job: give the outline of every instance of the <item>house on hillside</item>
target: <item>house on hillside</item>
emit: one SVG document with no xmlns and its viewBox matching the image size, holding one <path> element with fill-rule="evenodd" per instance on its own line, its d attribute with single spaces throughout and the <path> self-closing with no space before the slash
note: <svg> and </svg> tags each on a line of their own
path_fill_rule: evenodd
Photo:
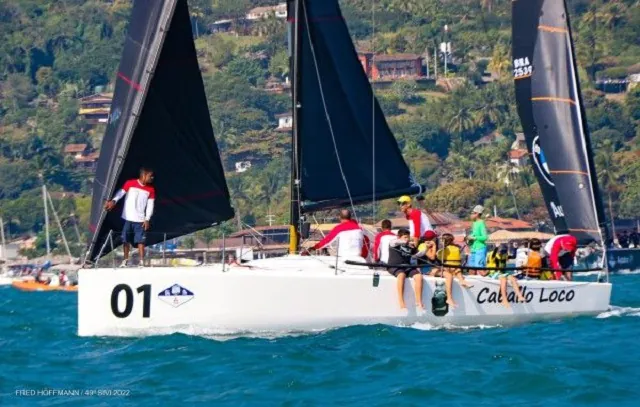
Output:
<svg viewBox="0 0 640 407">
<path fill-rule="evenodd" d="M 505 137 L 500 133 L 496 131 L 493 132 L 483 137 L 482 137 L 473 143 L 475 145 L 474 146 L 478 147 L 495 144 L 505 139 Z"/>
<path fill-rule="evenodd" d="M 99 158 L 99 152 L 93 152 L 83 156 L 75 158 L 76 167 L 90 172 L 95 172 L 97 167 L 97 163 Z"/>
<path fill-rule="evenodd" d="M 376 81 L 391 81 L 399 79 L 416 79 L 422 77 L 422 56 L 415 54 L 404 54 L 382 55 L 376 55 L 371 52 L 359 52 L 358 57 L 362 65 L 365 72 L 370 79 Z"/>
<path fill-rule="evenodd" d="M 527 150 L 526 139 L 524 133 L 516 133 L 516 140 L 512 143 L 511 148 L 511 150 Z"/>
<path fill-rule="evenodd" d="M 74 159 L 85 155 L 89 153 L 89 148 L 87 144 L 67 144 L 63 150 L 63 154 L 67 157 L 73 157 Z"/>
<path fill-rule="evenodd" d="M 283 19 L 287 17 L 287 8 L 286 3 L 280 3 L 274 6 L 268 6 L 256 7 L 250 10 L 245 16 L 246 20 L 253 21 L 264 19 L 268 18 L 269 15 L 274 14 L 276 18 L 283 18 Z"/>
<path fill-rule="evenodd" d="M 292 130 L 293 126 L 293 116 L 291 112 L 286 112 L 288 113 L 279 114 L 275 116 L 278 120 L 278 126 L 275 131 L 284 132 L 288 132 Z"/>
<path fill-rule="evenodd" d="M 99 93 L 81 98 L 79 102 L 80 106 L 79 111 L 79 115 L 85 119 L 87 123 L 95 125 L 101 123 L 106 124 L 108 121 L 113 95 L 112 93 Z"/>
<path fill-rule="evenodd" d="M 517 167 L 522 167 L 527 165 L 527 160 L 528 154 L 527 150 L 523 150 L 519 149 L 517 150 L 510 150 L 508 154 L 510 163 Z"/>
</svg>

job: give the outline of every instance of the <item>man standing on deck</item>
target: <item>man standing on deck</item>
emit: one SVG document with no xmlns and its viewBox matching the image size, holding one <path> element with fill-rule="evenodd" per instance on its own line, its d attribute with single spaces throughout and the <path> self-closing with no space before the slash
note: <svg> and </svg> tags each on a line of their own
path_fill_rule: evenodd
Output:
<svg viewBox="0 0 640 407">
<path fill-rule="evenodd" d="M 419 240 L 423 237 L 427 231 L 433 231 L 433 228 L 426 214 L 419 209 L 412 207 L 410 196 L 405 195 L 400 197 L 397 201 L 400 207 L 400 209 L 404 214 L 407 220 L 409 220 L 409 227 L 411 243 L 417 248 L 419 244 Z"/>
<path fill-rule="evenodd" d="M 146 238 L 146 231 L 151 227 L 149 223 L 154 210 L 155 194 L 155 190 L 152 185 L 154 174 L 152 170 L 147 168 L 141 168 L 139 178 L 126 181 L 124 185 L 115 195 L 112 200 L 105 203 L 105 210 L 109 211 L 113 209 L 118 201 L 126 196 L 122 216 L 125 221 L 122 234 L 124 257 L 121 267 L 126 267 L 128 263 L 130 248 L 130 244 L 137 244 L 139 255 L 139 266 L 144 267 L 144 250 Z"/>
<path fill-rule="evenodd" d="M 487 250 L 486 241 L 488 237 L 486 226 L 482 216 L 484 209 L 482 205 L 476 205 L 471 214 L 471 218 L 473 222 L 471 234 L 467 238 L 471 246 L 468 264 L 471 267 L 479 268 L 486 267 Z M 476 274 L 476 270 L 470 270 L 468 274 Z"/>
<path fill-rule="evenodd" d="M 357 221 L 353 219 L 350 211 L 344 208 L 340 213 L 340 223 L 333 228 L 330 233 L 326 235 L 323 239 L 312 247 L 312 250 L 319 250 L 330 246 L 333 242 L 337 242 L 337 255 L 344 260 L 348 259 L 358 261 L 365 261 L 368 255 L 369 249 L 369 239 L 365 236 L 363 231 Z"/>
</svg>

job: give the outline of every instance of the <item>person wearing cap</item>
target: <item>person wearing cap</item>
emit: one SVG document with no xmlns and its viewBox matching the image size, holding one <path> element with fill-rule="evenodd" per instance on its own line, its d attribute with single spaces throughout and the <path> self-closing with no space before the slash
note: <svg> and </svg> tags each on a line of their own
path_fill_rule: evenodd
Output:
<svg viewBox="0 0 640 407">
<path fill-rule="evenodd" d="M 476 205 L 473 209 L 471 216 L 472 221 L 473 221 L 471 234 L 467 238 L 470 243 L 470 254 L 468 264 L 470 267 L 481 268 L 486 266 L 487 249 L 486 242 L 488 235 L 485 223 L 481 216 L 484 211 L 483 205 Z M 470 270 L 468 274 L 476 274 L 476 270 Z"/>
<path fill-rule="evenodd" d="M 544 249 L 548 257 L 548 265 L 554 270 L 567 270 L 563 272 L 554 271 L 555 277 L 558 280 L 563 279 L 568 280 L 572 280 L 572 276 L 571 269 L 573 265 L 577 249 L 577 240 L 574 236 L 567 234 L 563 234 L 554 237 L 547 242 Z"/>
<path fill-rule="evenodd" d="M 424 236 L 427 231 L 432 231 L 433 228 L 426 214 L 417 208 L 413 208 L 411 203 L 412 201 L 410 196 L 406 195 L 400 197 L 397 201 L 400 207 L 400 210 L 404 213 L 407 220 L 409 220 L 409 225 L 410 237 L 415 248 L 419 245 L 419 240 Z"/>
<path fill-rule="evenodd" d="M 337 256 L 340 258 L 360 261 L 368 257 L 369 243 L 369 239 L 365 236 L 363 231 L 357 221 L 353 219 L 350 211 L 344 208 L 340 213 L 340 223 L 333 228 L 323 239 L 312 247 L 311 250 L 318 250 L 326 248 L 336 241 L 338 245 Z"/>
<path fill-rule="evenodd" d="M 391 231 L 392 225 L 390 219 L 386 219 L 381 222 L 381 232 L 376 235 L 374 241 L 373 254 L 373 258 L 374 262 L 378 262 L 387 263 L 389 258 L 389 249 L 391 241 L 395 240 L 397 236 Z"/>
<path fill-rule="evenodd" d="M 420 244 L 418 245 L 417 252 L 414 256 L 417 260 L 418 265 L 436 261 L 437 245 L 437 234 L 432 230 L 426 232 L 420 240 Z M 434 269 L 427 274 L 431 276 L 436 276 L 438 269 Z M 430 267 L 423 267 L 423 270 L 427 269 Z"/>
</svg>

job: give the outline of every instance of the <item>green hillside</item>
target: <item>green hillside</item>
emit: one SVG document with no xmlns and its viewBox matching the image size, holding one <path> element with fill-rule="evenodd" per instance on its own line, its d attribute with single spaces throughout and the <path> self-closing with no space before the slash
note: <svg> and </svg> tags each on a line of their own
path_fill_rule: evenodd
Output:
<svg viewBox="0 0 640 407">
<path fill-rule="evenodd" d="M 510 0 L 341 0 L 342 9 L 358 49 L 384 54 L 430 54 L 430 68 L 433 75 L 433 49 L 444 39 L 446 23 L 453 53 L 445 79 L 443 60 L 438 60 L 438 83 L 401 80 L 375 90 L 405 157 L 419 181 L 429 185 L 428 200 L 430 208 L 462 214 L 481 199 L 485 205 L 496 206 L 501 215 L 537 220 L 547 219 L 532 171 L 525 167 L 513 176 L 507 154 L 521 127 L 515 109 L 510 58 Z M 79 113 L 79 98 L 93 94 L 98 86 L 108 90 L 118 65 L 131 4 L 130 0 L 18 0 L 0 2 L 0 211 L 12 236 L 39 233 L 43 226 L 42 205 L 39 198 L 40 175 L 51 190 L 73 192 L 72 196 L 54 200 L 66 226 L 71 228 L 70 214 L 76 213 L 84 227 L 87 223 L 92 172 L 80 168 L 64 151 L 65 145 L 81 143 L 98 150 L 104 127 L 89 125 Z M 291 109 L 288 95 L 264 91 L 267 82 L 282 82 L 288 74 L 285 20 L 272 15 L 252 25 L 233 24 L 233 33 L 211 33 L 212 23 L 225 19 L 236 21 L 254 7 L 274 3 L 254 0 L 189 0 L 193 26 L 213 124 L 225 164 L 234 203 L 243 222 L 263 225 L 269 212 L 276 214 L 276 222 L 287 222 L 288 172 L 288 133 L 275 131 L 278 122 L 275 116 Z M 640 86 L 628 92 L 607 95 L 601 91 L 600 79 L 623 79 L 640 71 L 640 3 L 636 0 L 570 0 L 571 15 L 590 130 L 595 148 L 600 184 L 616 217 L 636 217 L 640 210 Z M 249 159 L 253 166 L 245 173 L 234 173 L 234 163 Z M 394 205 L 384 202 L 377 210 L 381 217 Z M 496 142 L 473 144 L 489 135 L 498 135 Z"/>
</svg>

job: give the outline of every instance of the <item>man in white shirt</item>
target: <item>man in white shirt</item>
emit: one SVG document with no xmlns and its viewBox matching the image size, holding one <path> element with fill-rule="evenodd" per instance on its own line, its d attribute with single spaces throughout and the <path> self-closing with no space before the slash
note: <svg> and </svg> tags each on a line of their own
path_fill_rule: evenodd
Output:
<svg viewBox="0 0 640 407">
<path fill-rule="evenodd" d="M 124 257 L 121 267 L 126 267 L 128 263 L 130 248 L 131 243 L 137 245 L 139 254 L 140 268 L 144 263 L 144 249 L 146 237 L 146 232 L 150 226 L 149 222 L 154 210 L 155 194 L 155 190 L 152 185 L 154 174 L 152 170 L 146 168 L 142 168 L 138 179 L 127 180 L 124 185 L 115 195 L 112 200 L 105 203 L 105 210 L 109 211 L 113 209 L 118 201 L 126 196 L 122 213 L 122 217 L 125 221 L 122 234 Z"/>
</svg>

